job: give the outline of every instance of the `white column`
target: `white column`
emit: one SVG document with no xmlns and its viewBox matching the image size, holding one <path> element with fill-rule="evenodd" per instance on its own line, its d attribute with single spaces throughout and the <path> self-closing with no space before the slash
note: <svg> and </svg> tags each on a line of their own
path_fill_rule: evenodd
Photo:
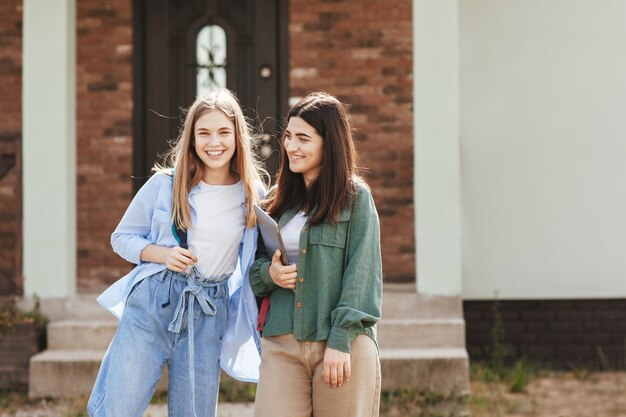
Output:
<svg viewBox="0 0 626 417">
<path fill-rule="evenodd" d="M 413 0 L 414 82 L 414 176 L 417 291 L 424 294 L 461 296 L 462 288 L 461 218 L 460 185 L 458 57 L 459 53 L 458 38 L 458 0 Z"/>
<path fill-rule="evenodd" d="M 23 231 L 24 287 L 26 296 L 38 295 L 43 298 L 69 296 L 75 294 L 76 282 L 76 107 L 75 99 L 76 44 L 76 0 L 24 0 L 23 5 L 23 202 Z"/>
</svg>

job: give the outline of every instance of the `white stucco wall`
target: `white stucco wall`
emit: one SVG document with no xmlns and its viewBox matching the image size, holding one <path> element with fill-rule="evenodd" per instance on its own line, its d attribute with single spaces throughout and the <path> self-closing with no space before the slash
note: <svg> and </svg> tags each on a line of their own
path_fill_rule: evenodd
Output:
<svg viewBox="0 0 626 417">
<path fill-rule="evenodd" d="M 24 0 L 23 45 L 23 155 L 23 232 L 24 292 L 26 296 L 37 295 L 42 298 L 63 297 L 74 295 L 76 287 L 76 78 L 76 0 Z"/>
<path fill-rule="evenodd" d="M 414 178 L 417 291 L 423 294 L 459 296 L 462 290 L 461 259 L 461 234 L 458 109 L 459 105 L 458 72 L 458 0 L 414 0 L 413 4 L 414 126 Z"/>
<path fill-rule="evenodd" d="M 496 290 L 502 299 L 621 298 L 626 297 L 626 0 L 461 0 L 459 12 L 460 28 L 460 110 L 463 260 L 463 294 L 466 299 L 492 299 Z"/>
</svg>

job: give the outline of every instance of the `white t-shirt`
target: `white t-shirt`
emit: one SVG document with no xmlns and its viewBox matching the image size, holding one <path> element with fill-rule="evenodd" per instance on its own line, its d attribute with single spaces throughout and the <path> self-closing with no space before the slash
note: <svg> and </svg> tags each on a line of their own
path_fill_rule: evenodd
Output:
<svg viewBox="0 0 626 417">
<path fill-rule="evenodd" d="M 299 212 L 280 229 L 290 265 L 291 264 L 297 264 L 299 259 L 299 243 L 301 231 L 307 220 L 307 218 L 303 212 Z"/>
<path fill-rule="evenodd" d="M 193 204 L 196 209 L 196 222 L 188 234 L 189 248 L 199 260 L 195 266 L 205 278 L 216 278 L 234 271 L 238 257 L 239 248 L 245 227 L 245 222 L 243 206 L 244 198 L 243 185 L 240 181 L 232 185 L 210 185 L 200 181 L 200 190 L 193 195 Z"/>
</svg>

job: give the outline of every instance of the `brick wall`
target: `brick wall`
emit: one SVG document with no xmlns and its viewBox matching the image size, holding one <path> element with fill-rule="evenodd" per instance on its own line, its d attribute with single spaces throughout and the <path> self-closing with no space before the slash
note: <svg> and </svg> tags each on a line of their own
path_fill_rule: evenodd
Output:
<svg viewBox="0 0 626 417">
<path fill-rule="evenodd" d="M 21 127 L 22 37 L 22 0 L 1 0 L 0 5 L 0 295 L 22 294 L 21 262 L 20 257 L 22 253 L 15 248 L 21 247 L 21 172 L 20 160 L 21 150 Z"/>
<path fill-rule="evenodd" d="M 307 2 L 302 0 L 292 0 L 290 6 L 290 96 L 301 96 L 311 90 L 326 90 L 351 105 L 350 112 L 356 130 L 357 146 L 363 163 L 369 170 L 367 176 L 373 188 L 382 223 L 385 280 L 412 280 L 414 276 L 414 252 L 412 186 L 412 158 L 411 1 L 340 0 Z M 77 175 L 78 287 L 80 291 L 96 290 L 114 281 L 131 267 L 111 251 L 108 238 L 132 197 L 132 29 L 131 2 L 124 0 L 78 0 L 77 5 Z M 19 172 L 21 127 L 21 34 L 22 0 L 4 0 L 0 4 L 0 148 L 5 161 L 12 159 L 12 166 L 0 180 L 0 292 L 21 292 L 21 242 L 21 185 Z"/>
<path fill-rule="evenodd" d="M 411 0 L 291 0 L 289 32 L 290 52 L 289 96 L 298 97 L 315 90 L 327 91 L 350 105 L 351 120 L 356 130 L 357 147 L 361 161 L 368 170 L 367 178 L 372 187 L 381 221 L 385 281 L 412 281 L 415 276 L 414 263 L 413 174 L 412 73 L 412 35 Z"/>
<path fill-rule="evenodd" d="M 113 282 L 129 270 L 130 266 L 111 251 L 110 235 L 129 203 L 132 195 L 131 171 L 132 172 L 132 7 L 129 0 L 78 0 L 77 5 L 77 165 L 78 288 L 84 291 Z"/>
<path fill-rule="evenodd" d="M 29 380 L 29 369 L 30 357 L 40 351 L 45 347 L 45 333 L 43 329 L 38 329 L 36 324 L 30 323 L 16 323 L 12 328 L 8 330 L 0 336 L 0 389 L 4 388 L 17 389 L 27 389 Z"/>
<path fill-rule="evenodd" d="M 78 287 L 83 290 L 112 282 L 130 268 L 112 252 L 109 243 L 109 236 L 131 198 L 132 146 L 131 118 L 132 114 L 131 79 L 132 27 L 130 2 L 126 0 L 82 0 L 77 2 L 77 169 Z M 0 203 L 0 295 L 22 293 L 21 266 L 21 160 L 22 4 L 22 0 L 3 0 L 0 4 L 0 110 Z"/>
<path fill-rule="evenodd" d="M 505 329 L 505 343 L 510 347 L 508 361 L 523 357 L 555 368 L 568 369 L 583 367 L 597 369 L 626 369 L 626 300 L 621 299 L 613 300 L 569 300 L 547 301 L 500 301 L 498 310 Z M 489 358 L 489 348 L 492 344 L 491 331 L 494 322 L 493 301 L 465 301 L 464 312 L 466 323 L 467 347 L 472 360 Z"/>
</svg>

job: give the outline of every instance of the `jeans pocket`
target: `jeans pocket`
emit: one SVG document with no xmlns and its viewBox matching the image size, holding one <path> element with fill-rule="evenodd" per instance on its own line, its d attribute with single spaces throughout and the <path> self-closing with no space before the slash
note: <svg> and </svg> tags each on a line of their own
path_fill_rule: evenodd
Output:
<svg viewBox="0 0 626 417">
<path fill-rule="evenodd" d="M 126 301 L 126 306 L 130 305 L 133 300 L 140 291 L 141 288 L 146 286 L 144 285 L 149 279 L 149 277 L 143 279 L 134 285 L 130 291 Z"/>
</svg>

